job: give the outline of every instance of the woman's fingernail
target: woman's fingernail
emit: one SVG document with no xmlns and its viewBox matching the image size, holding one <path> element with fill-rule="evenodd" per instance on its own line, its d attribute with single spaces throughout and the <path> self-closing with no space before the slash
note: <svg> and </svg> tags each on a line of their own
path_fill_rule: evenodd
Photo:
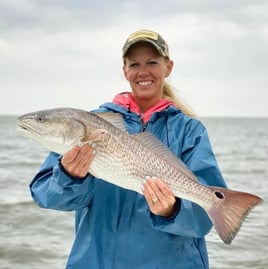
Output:
<svg viewBox="0 0 268 269">
<path fill-rule="evenodd" d="M 145 179 L 146 181 L 150 179 L 151 177 L 150 176 L 146 176 Z"/>
<path fill-rule="evenodd" d="M 154 176 L 153 175 L 152 180 L 156 180 L 158 178 Z"/>
<path fill-rule="evenodd" d="M 97 144 L 96 146 L 96 143 L 90 140 L 89 142 L 88 140 L 88 144 L 93 148 L 96 148 Z"/>
<path fill-rule="evenodd" d="M 91 153 L 94 155 L 96 155 L 96 150 L 95 150 Z"/>
<path fill-rule="evenodd" d="M 82 142 L 78 142 L 77 145 L 79 148 L 82 146 Z"/>
<path fill-rule="evenodd" d="M 92 148 L 96 148 L 96 143 L 93 142 L 91 145 Z"/>
</svg>

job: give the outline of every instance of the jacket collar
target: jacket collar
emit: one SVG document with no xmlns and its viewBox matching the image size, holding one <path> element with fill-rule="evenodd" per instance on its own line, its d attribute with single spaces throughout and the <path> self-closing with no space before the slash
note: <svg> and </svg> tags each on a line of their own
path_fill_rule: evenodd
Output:
<svg viewBox="0 0 268 269">
<path fill-rule="evenodd" d="M 170 106 L 175 104 L 169 100 L 165 98 L 161 99 L 157 104 L 149 109 L 144 113 L 140 113 L 139 107 L 138 106 L 135 100 L 130 92 L 124 92 L 119 94 L 118 94 L 114 97 L 113 102 L 113 103 L 125 108 L 126 109 L 130 112 L 133 112 L 142 117 L 144 123 L 147 123 L 150 119 L 153 113 L 162 111 L 169 107 Z"/>
</svg>

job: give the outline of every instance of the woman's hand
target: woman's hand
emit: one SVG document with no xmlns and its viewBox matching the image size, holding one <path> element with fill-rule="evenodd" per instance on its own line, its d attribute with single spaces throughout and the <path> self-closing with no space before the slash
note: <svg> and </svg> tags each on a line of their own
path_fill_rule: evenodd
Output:
<svg viewBox="0 0 268 269">
<path fill-rule="evenodd" d="M 67 173 L 71 176 L 76 177 L 80 177 L 82 178 L 86 176 L 89 170 L 90 165 L 92 162 L 96 153 L 96 144 L 93 142 L 89 142 L 80 147 L 78 145 L 74 146 L 71 150 L 64 155 L 61 160 L 61 164 Z"/>
<path fill-rule="evenodd" d="M 152 177 L 152 178 L 148 177 L 144 182 L 144 187 L 143 192 L 146 200 L 147 200 L 150 210 L 153 214 L 158 215 L 164 217 L 170 217 L 175 214 L 176 211 L 178 210 L 176 206 L 176 199 L 174 195 L 168 186 L 161 180 L 157 178 Z"/>
</svg>

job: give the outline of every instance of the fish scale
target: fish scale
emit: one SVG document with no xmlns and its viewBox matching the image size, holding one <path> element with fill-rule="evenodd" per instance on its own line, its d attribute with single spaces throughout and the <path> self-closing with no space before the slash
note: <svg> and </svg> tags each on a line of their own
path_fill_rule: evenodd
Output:
<svg viewBox="0 0 268 269">
<path fill-rule="evenodd" d="M 198 183 L 196 177 L 189 171 L 185 172 L 185 166 L 173 166 L 156 153 L 151 151 L 149 146 L 144 142 L 136 141 L 135 137 L 112 128 L 110 132 L 106 133 L 102 140 L 97 142 L 98 144 L 98 153 L 91 164 L 90 171 L 93 174 L 97 177 L 124 188 L 136 191 L 142 194 L 141 187 L 142 187 L 142 183 L 146 176 L 161 178 L 170 188 L 173 192 L 175 196 L 193 201 L 206 209 L 210 208 L 215 202 L 215 198 L 214 191 L 209 188 Z M 104 125 L 103 128 L 109 129 L 109 127 Z M 161 145 L 161 149 L 163 149 L 164 145 Z M 151 137 L 148 134 L 146 138 Z M 191 174 L 190 178 L 187 174 Z"/>
<path fill-rule="evenodd" d="M 152 135 L 148 133 L 144 133 L 131 135 L 126 132 L 124 122 L 121 115 L 116 113 L 105 113 L 97 114 L 73 108 L 58 108 L 34 112 L 23 115 L 18 118 L 19 129 L 27 136 L 52 151 L 63 154 L 70 150 L 74 145 L 90 141 L 94 141 L 97 145 L 97 153 L 90 166 L 89 172 L 95 176 L 120 187 L 136 191 L 142 194 L 141 190 L 142 182 L 146 176 L 154 176 L 164 181 L 178 198 L 186 199 L 195 203 L 204 208 L 221 239 L 228 244 L 232 241 L 238 232 L 241 226 L 243 221 L 252 209 L 263 201 L 261 198 L 253 194 L 212 186 L 207 186 L 200 184 L 195 176 L 185 165 L 182 161 L 171 153 L 168 148 L 164 145 Z"/>
</svg>

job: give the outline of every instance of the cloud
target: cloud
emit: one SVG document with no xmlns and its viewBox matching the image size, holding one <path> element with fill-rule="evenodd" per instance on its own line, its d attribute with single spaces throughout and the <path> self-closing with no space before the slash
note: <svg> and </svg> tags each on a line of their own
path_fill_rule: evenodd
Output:
<svg viewBox="0 0 268 269">
<path fill-rule="evenodd" d="M 156 4 L 153 0 L 141 1 L 102 1 L 94 2 L 83 0 L 18 0 L 6 1 L 0 0 L 0 86 L 10 99 L 0 101 L 0 113 L 18 113 L 41 107 L 65 105 L 93 108 L 105 101 L 110 100 L 116 92 L 127 90 L 128 86 L 122 75 L 121 48 L 126 38 L 131 32 L 141 28 L 148 28 L 158 31 L 169 42 L 171 55 L 175 62 L 174 70 L 170 79 L 173 84 L 181 90 L 201 115 L 226 115 L 237 112 L 230 109 L 224 109 L 224 104 L 237 103 L 241 108 L 241 116 L 250 112 L 245 108 L 251 104 L 244 98 L 239 102 L 234 101 L 242 94 L 238 93 L 244 88 L 244 94 L 250 96 L 256 105 L 255 115 L 268 115 L 268 111 L 259 110 L 258 102 L 264 102 L 263 98 L 252 98 L 252 86 L 256 96 L 265 96 L 267 81 L 267 54 L 268 32 L 267 1 L 240 0 L 236 1 L 215 1 L 203 0 L 175 1 L 167 0 L 162 4 Z M 214 105 L 212 110 L 204 104 L 207 99 Z M 202 93 L 200 98 L 200 88 Z"/>
</svg>

